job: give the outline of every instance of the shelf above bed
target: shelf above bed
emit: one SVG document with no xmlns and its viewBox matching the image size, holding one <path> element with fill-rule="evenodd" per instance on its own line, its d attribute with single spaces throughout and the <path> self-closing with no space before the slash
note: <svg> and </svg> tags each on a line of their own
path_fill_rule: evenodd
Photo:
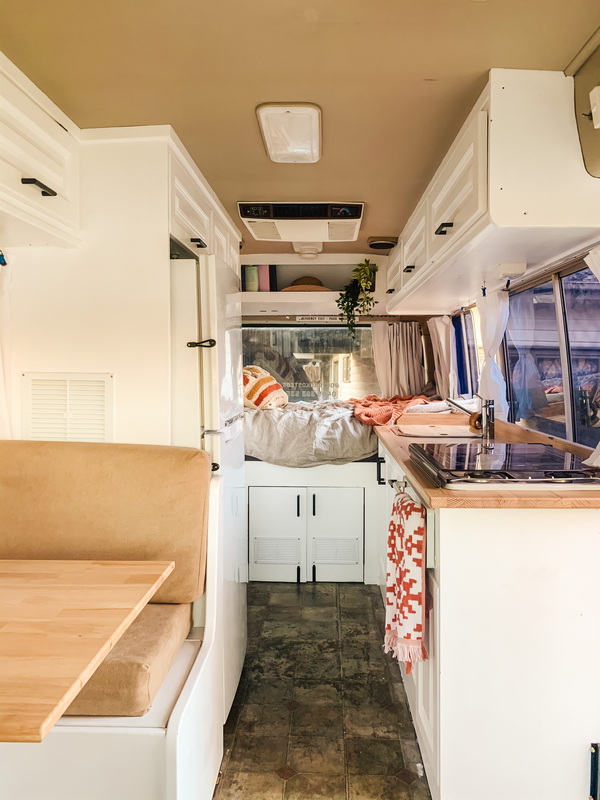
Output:
<svg viewBox="0 0 600 800">
<path fill-rule="evenodd" d="M 317 313 L 322 314 L 340 314 L 336 302 L 339 296 L 339 291 L 323 292 L 312 292 L 242 292 L 242 315 L 289 315 Z"/>
</svg>

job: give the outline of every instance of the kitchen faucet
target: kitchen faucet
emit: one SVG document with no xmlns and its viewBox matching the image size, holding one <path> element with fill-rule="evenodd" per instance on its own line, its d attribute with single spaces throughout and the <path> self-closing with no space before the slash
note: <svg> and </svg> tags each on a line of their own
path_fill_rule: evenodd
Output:
<svg viewBox="0 0 600 800">
<path fill-rule="evenodd" d="M 485 399 L 480 395 L 474 392 L 474 396 L 478 398 L 481 402 L 481 408 L 482 442 L 484 447 L 489 448 L 493 447 L 492 441 L 495 433 L 495 421 L 494 400 L 489 399 Z M 447 398 L 446 402 L 460 411 L 470 416 L 472 412 L 451 398 Z"/>
</svg>

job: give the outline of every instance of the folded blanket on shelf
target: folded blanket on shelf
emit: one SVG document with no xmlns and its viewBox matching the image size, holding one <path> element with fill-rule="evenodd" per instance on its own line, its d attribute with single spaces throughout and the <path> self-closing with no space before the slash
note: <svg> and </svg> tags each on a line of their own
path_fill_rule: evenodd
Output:
<svg viewBox="0 0 600 800">
<path fill-rule="evenodd" d="M 423 641 L 426 606 L 425 547 L 425 509 L 405 493 L 399 491 L 395 496 L 389 525 L 387 563 L 386 594 L 386 624 L 384 646 L 385 653 L 391 652 L 396 659 L 405 663 L 407 675 L 411 670 L 412 663 L 428 659 Z"/>
<path fill-rule="evenodd" d="M 368 395 L 361 399 L 352 398 L 348 401 L 355 406 L 354 415 L 365 424 L 372 425 L 384 425 L 393 424 L 408 408 L 429 403 L 429 399 L 424 396 L 407 396 L 403 397 L 396 395 L 391 398 L 382 398 L 375 395 Z"/>
</svg>

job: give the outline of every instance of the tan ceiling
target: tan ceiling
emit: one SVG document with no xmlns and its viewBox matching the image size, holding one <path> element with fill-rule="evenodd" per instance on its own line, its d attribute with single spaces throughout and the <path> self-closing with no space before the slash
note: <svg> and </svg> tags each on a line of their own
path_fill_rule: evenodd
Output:
<svg viewBox="0 0 600 800">
<path fill-rule="evenodd" d="M 103 0 L 93 3 L 80 0 L 21 0 L 0 4 L 0 47 L 80 128 L 168 123 L 172 125 L 234 219 L 239 223 L 236 201 L 363 201 L 367 206 L 358 242 L 325 246 L 325 252 L 367 252 L 367 236 L 397 236 L 486 81 L 490 67 L 563 70 L 600 24 L 599 0 L 290 0 Z M 322 106 L 325 149 L 321 161 L 312 165 L 275 165 L 266 156 L 255 118 L 255 106 L 266 101 L 308 101 Z M 247 233 L 243 252 L 265 252 L 265 243 L 253 242 Z M 268 246 L 270 252 L 291 252 L 291 245 Z"/>
</svg>

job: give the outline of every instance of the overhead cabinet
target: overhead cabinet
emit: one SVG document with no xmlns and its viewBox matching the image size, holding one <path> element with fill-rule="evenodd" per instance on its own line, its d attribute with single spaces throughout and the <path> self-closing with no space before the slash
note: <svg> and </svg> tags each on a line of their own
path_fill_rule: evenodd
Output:
<svg viewBox="0 0 600 800">
<path fill-rule="evenodd" d="M 504 264 L 525 263 L 532 269 L 600 239 L 600 182 L 585 171 L 573 109 L 573 80 L 558 72 L 493 69 L 487 86 L 466 121 L 403 230 L 396 248 L 390 253 L 387 284 L 388 294 L 387 313 L 447 313 L 477 299 L 483 282 L 491 290 L 504 286 Z"/>
<path fill-rule="evenodd" d="M 250 486 L 248 490 L 249 504 L 250 580 L 267 581 L 363 581 L 364 519 L 364 490 L 359 487 Z"/>
<path fill-rule="evenodd" d="M 199 254 L 213 253 L 239 274 L 239 235 L 225 220 L 225 215 L 221 213 L 217 199 L 209 190 L 206 181 L 198 173 L 191 161 L 173 141 L 169 155 L 169 223 L 170 235 L 192 252 Z"/>
<path fill-rule="evenodd" d="M 79 142 L 71 133 L 34 99 L 32 95 L 15 81 L 14 67 L 3 59 L 0 63 L 0 208 L 2 220 L 0 227 L 0 244 L 5 247 L 58 245 L 73 246 L 79 243 Z"/>
</svg>

